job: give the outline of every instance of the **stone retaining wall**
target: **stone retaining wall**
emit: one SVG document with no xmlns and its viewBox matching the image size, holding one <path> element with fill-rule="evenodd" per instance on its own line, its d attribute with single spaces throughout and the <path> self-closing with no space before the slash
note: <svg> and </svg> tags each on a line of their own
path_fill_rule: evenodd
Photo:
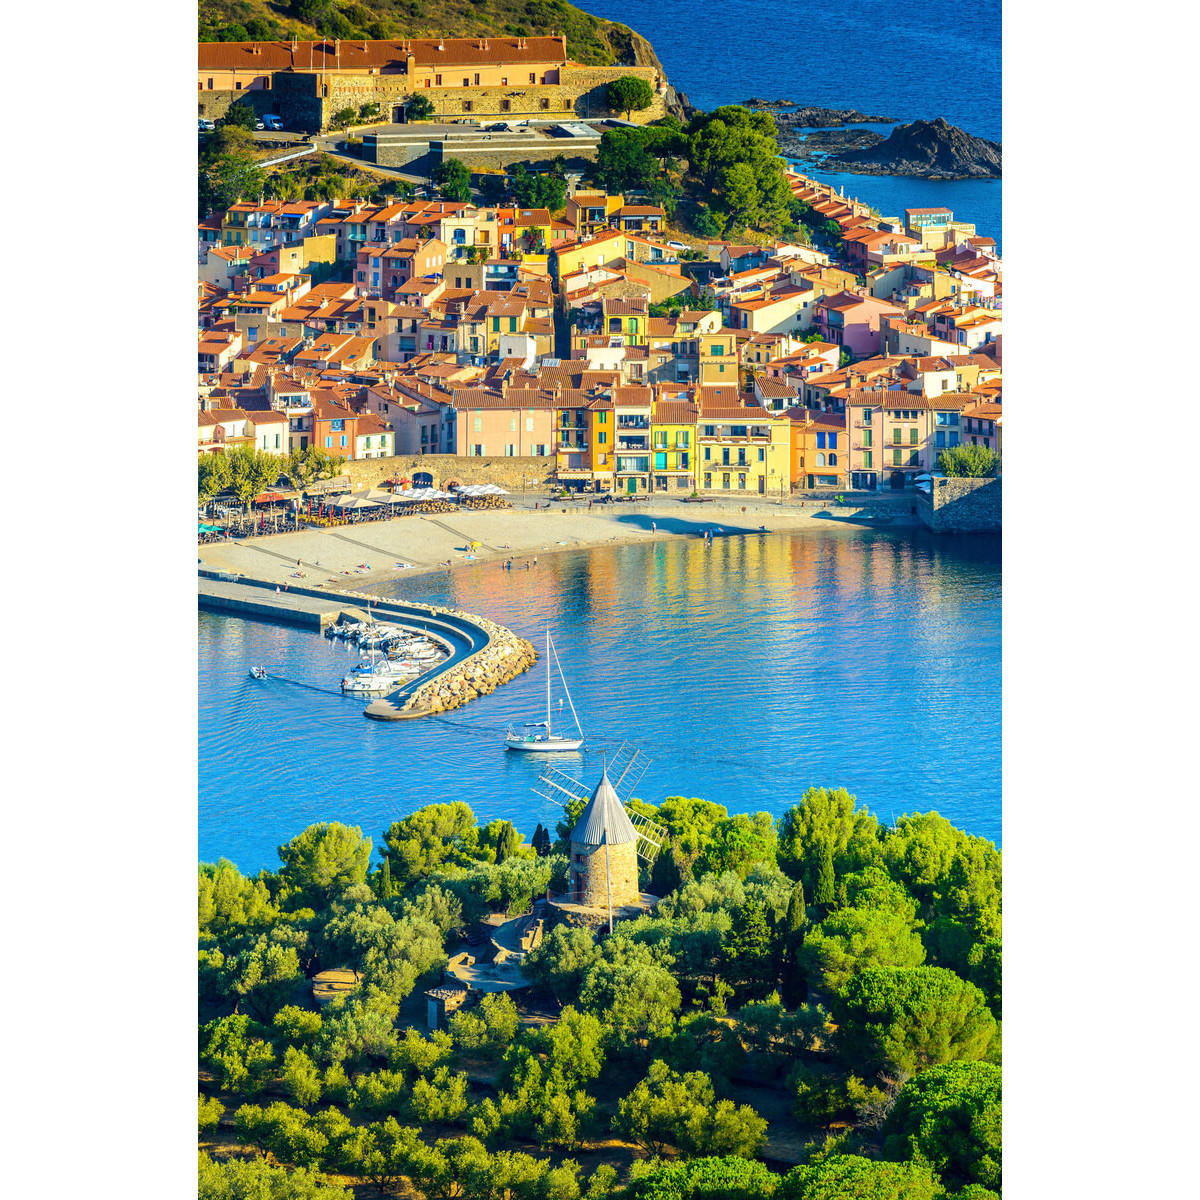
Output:
<svg viewBox="0 0 1200 1200">
<path fill-rule="evenodd" d="M 917 506 L 920 519 L 931 530 L 938 533 L 967 532 L 999 533 L 1002 528 L 1002 477 L 989 478 L 957 478 L 935 479 L 931 497 L 921 495 Z"/>
<path fill-rule="evenodd" d="M 447 483 L 493 483 L 518 496 L 522 493 L 522 478 L 527 494 L 542 494 L 548 490 L 556 468 L 556 459 L 552 457 L 474 457 L 451 455 L 419 455 L 357 460 L 345 464 L 340 470 L 350 476 L 352 488 L 358 490 L 378 486 L 383 480 L 394 476 L 409 477 L 420 470 L 432 475 L 434 487 L 444 491 Z"/>
</svg>

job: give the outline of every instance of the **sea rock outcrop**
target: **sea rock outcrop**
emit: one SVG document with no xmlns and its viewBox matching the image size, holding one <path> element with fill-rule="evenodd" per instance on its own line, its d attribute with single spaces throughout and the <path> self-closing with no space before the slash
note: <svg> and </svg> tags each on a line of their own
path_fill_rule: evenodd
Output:
<svg viewBox="0 0 1200 1200">
<path fill-rule="evenodd" d="M 974 136 L 940 118 L 930 121 L 918 121 L 898 126 L 888 138 L 875 145 L 849 151 L 824 159 L 821 164 L 822 170 L 864 174 L 913 176 L 938 179 L 1001 178 L 1001 144 Z"/>
</svg>

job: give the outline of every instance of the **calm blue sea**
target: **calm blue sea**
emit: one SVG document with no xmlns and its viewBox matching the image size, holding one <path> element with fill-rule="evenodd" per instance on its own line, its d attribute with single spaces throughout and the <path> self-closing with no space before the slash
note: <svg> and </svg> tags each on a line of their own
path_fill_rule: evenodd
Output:
<svg viewBox="0 0 1200 1200">
<path fill-rule="evenodd" d="M 673 85 L 703 111 L 754 97 L 861 111 L 905 121 L 941 117 L 977 136 L 1001 142 L 1001 0 L 913 0 L 901 6 L 882 0 L 806 0 L 761 0 L 749 7 L 738 0 L 709 0 L 700 7 L 686 0 L 577 0 L 578 5 L 594 15 L 625 23 L 651 41 Z M 1001 181 L 946 182 L 812 172 L 890 215 L 901 215 L 905 207 L 946 205 L 1002 245 Z"/>
<path fill-rule="evenodd" d="M 505 623 L 536 643 L 551 627 L 591 752 L 559 764 L 594 785 L 602 760 L 628 738 L 652 760 L 634 793 L 652 803 L 674 794 L 704 797 L 735 811 L 782 813 L 811 785 L 846 786 L 887 823 L 905 812 L 939 810 L 963 829 L 1001 840 L 1001 568 L 999 540 L 839 527 L 809 532 L 622 546 L 544 556 L 537 571 L 506 572 L 490 564 L 390 584 L 393 595 L 455 606 Z M 532 791 L 539 764 L 505 751 L 500 740 L 507 723 L 539 720 L 544 712 L 545 664 L 447 717 L 388 724 L 363 719 L 363 702 L 344 698 L 336 687 L 356 652 L 312 633 L 204 613 L 199 615 L 199 851 L 202 861 L 225 855 L 249 871 L 277 864 L 276 847 L 316 820 L 357 824 L 376 839 L 391 821 L 430 801 L 466 800 L 481 820 L 509 817 L 529 838 L 537 821 L 551 826 L 559 813 Z M 284 678 L 258 683 L 246 674 L 258 662 Z"/>
</svg>

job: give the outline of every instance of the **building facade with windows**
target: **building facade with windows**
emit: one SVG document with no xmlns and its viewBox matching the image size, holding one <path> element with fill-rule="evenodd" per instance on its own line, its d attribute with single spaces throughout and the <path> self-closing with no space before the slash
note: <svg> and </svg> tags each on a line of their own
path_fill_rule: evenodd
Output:
<svg viewBox="0 0 1200 1200">
<path fill-rule="evenodd" d="M 916 475 L 937 470 L 937 457 L 940 452 L 963 444 L 963 411 L 978 399 L 968 393 L 951 393 L 930 399 L 907 391 L 855 391 L 847 400 L 846 415 L 850 455 L 850 487 L 859 490 L 874 490 L 886 487 L 897 490 L 910 487 Z"/>
<path fill-rule="evenodd" d="M 791 421 L 785 414 L 774 414 L 765 410 L 750 397 L 743 397 L 735 387 L 701 387 L 695 392 L 700 406 L 697 424 L 698 490 L 746 492 L 761 495 L 786 495 L 791 491 Z"/>
</svg>

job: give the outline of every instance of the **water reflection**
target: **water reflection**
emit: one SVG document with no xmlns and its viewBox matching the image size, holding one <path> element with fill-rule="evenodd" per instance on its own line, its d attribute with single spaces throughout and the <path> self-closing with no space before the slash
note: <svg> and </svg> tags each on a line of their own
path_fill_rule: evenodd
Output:
<svg viewBox="0 0 1200 1200">
<path fill-rule="evenodd" d="M 549 624 L 588 740 L 588 753 L 568 770 L 591 777 L 601 756 L 629 738 L 653 760 L 637 791 L 650 801 L 678 793 L 703 796 L 736 811 L 782 811 L 811 784 L 845 785 L 886 820 L 902 812 L 935 807 L 964 827 L 1000 841 L 1000 565 L 998 544 L 990 539 L 945 543 L 919 533 L 839 527 L 811 533 L 702 539 L 540 555 L 537 569 L 505 571 L 492 564 L 393 583 L 386 590 L 397 598 L 453 605 L 507 624 L 537 644 Z M 335 689 L 346 668 L 346 647 L 299 631 L 201 614 L 201 855 L 225 854 L 250 869 L 273 862 L 275 846 L 313 820 L 345 819 L 375 836 L 408 807 L 434 799 L 464 799 L 482 819 L 511 817 L 529 837 L 536 822 L 552 823 L 558 813 L 530 790 L 541 764 L 503 753 L 503 729 L 544 709 L 544 665 L 445 718 L 382 724 L 361 719 L 362 702 L 245 676 L 251 661 L 309 687 Z"/>
</svg>

